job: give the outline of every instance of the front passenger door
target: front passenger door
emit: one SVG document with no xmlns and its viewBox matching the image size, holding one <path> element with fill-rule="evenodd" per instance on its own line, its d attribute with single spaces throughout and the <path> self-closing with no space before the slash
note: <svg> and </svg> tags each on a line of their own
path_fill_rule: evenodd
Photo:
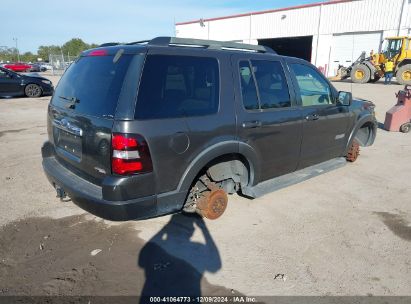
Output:
<svg viewBox="0 0 411 304">
<path fill-rule="evenodd" d="M 21 90 L 20 85 L 20 81 L 12 76 L 6 71 L 2 69 L 0 69 L 0 92 L 2 96 L 10 96 L 17 93 Z"/>
<path fill-rule="evenodd" d="M 303 136 L 300 160 L 298 167 L 300 169 L 341 156 L 344 150 L 348 135 L 349 112 L 347 107 L 336 103 L 336 91 L 319 71 L 314 67 L 302 61 L 289 61 L 290 70 L 292 71 L 294 82 L 304 119 L 303 128 Z"/>
</svg>

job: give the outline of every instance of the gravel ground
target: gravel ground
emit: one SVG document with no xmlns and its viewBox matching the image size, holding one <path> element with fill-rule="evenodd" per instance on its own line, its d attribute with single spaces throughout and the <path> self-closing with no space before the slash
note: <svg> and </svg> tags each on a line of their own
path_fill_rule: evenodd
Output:
<svg viewBox="0 0 411 304">
<path fill-rule="evenodd" d="M 50 97 L 33 98 L 0 99 L 0 227 L 0 294 L 7 295 L 148 295 L 162 291 L 167 294 L 176 291 L 202 295 L 241 294 L 258 296 L 269 295 L 411 295 L 411 138 L 411 134 L 390 133 L 380 129 L 373 147 L 363 149 L 357 162 L 315 178 L 254 200 L 231 196 L 226 214 L 217 221 L 203 221 L 198 218 L 176 215 L 141 221 L 118 223 L 104 221 L 87 214 L 70 202 L 60 202 L 42 172 L 40 148 L 46 137 L 46 110 Z M 334 84 L 341 90 L 352 90 L 355 96 L 376 102 L 378 120 L 383 123 L 385 113 L 395 102 L 395 94 L 402 86 L 375 84 L 357 85 L 342 82 Z M 56 84 L 58 77 L 49 77 Z"/>
</svg>

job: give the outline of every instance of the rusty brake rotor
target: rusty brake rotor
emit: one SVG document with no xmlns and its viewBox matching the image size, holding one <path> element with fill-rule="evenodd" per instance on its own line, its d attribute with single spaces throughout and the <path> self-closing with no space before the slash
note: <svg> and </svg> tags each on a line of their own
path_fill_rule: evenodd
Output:
<svg viewBox="0 0 411 304">
<path fill-rule="evenodd" d="M 197 202 L 197 207 L 196 212 L 202 216 L 212 220 L 219 218 L 224 212 L 226 210 L 228 199 L 226 192 L 222 189 L 216 188 L 212 190 L 205 192 L 203 197 Z"/>
</svg>

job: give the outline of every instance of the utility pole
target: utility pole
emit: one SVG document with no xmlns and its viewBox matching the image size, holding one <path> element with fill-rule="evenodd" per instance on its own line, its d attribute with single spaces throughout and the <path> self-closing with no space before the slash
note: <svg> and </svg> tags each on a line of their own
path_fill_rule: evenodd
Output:
<svg viewBox="0 0 411 304">
<path fill-rule="evenodd" d="M 13 38 L 13 41 L 15 41 L 16 47 L 17 57 L 17 61 L 20 62 L 19 52 L 18 47 L 18 39 L 17 38 Z"/>
</svg>

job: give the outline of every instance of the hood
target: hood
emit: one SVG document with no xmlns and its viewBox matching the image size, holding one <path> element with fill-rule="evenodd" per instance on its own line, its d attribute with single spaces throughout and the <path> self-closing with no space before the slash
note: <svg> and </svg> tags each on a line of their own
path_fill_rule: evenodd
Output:
<svg viewBox="0 0 411 304">
<path fill-rule="evenodd" d="M 373 112 L 375 108 L 375 104 L 371 101 L 366 100 L 361 98 L 353 98 L 352 103 L 352 107 L 361 109 L 362 110 L 367 110 Z"/>
<path fill-rule="evenodd" d="M 19 75 L 22 76 L 24 78 L 28 78 L 40 80 L 45 80 L 50 81 L 50 80 L 44 77 L 43 77 L 36 73 L 30 73 L 28 74 L 23 74 Z"/>
</svg>

